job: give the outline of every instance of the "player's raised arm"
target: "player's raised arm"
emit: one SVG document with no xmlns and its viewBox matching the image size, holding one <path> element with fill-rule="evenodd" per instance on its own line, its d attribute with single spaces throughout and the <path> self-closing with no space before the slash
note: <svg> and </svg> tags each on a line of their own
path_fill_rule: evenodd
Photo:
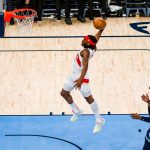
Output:
<svg viewBox="0 0 150 150">
<path fill-rule="evenodd" d="M 97 42 L 98 42 L 104 29 L 100 29 L 95 36 L 97 40 Z"/>
<path fill-rule="evenodd" d="M 93 24 L 95 28 L 99 30 L 96 34 L 95 36 L 97 40 L 98 43 L 99 38 L 100 38 L 102 33 L 106 26 L 106 20 L 105 20 L 102 18 L 96 18 L 93 20 Z"/>
</svg>

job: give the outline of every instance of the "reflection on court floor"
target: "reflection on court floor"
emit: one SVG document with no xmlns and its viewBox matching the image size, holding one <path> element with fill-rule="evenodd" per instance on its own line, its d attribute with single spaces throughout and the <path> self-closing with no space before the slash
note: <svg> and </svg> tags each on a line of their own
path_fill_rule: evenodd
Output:
<svg viewBox="0 0 150 150">
<path fill-rule="evenodd" d="M 101 115 L 107 120 L 101 132 L 95 135 L 91 132 L 94 126 L 94 115 L 82 115 L 76 123 L 69 122 L 70 116 L 61 116 L 0 116 L 0 149 L 3 150 L 141 150 L 144 143 L 144 139 L 146 132 L 149 127 L 148 123 L 132 120 L 129 115 Z M 141 129 L 141 132 L 138 130 Z"/>
</svg>

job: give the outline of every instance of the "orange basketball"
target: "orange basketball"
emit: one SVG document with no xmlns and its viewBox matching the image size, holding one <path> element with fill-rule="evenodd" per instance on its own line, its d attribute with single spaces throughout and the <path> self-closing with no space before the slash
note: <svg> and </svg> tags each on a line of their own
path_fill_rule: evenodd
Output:
<svg viewBox="0 0 150 150">
<path fill-rule="evenodd" d="M 93 24 L 96 29 L 104 29 L 106 26 L 106 21 L 102 18 L 96 18 L 93 20 Z"/>
</svg>

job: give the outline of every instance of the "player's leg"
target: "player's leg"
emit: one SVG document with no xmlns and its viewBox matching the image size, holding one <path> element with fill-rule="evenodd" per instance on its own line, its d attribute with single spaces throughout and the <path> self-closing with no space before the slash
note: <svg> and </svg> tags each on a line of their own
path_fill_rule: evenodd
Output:
<svg viewBox="0 0 150 150">
<path fill-rule="evenodd" d="M 89 19 L 92 20 L 94 19 L 93 10 L 93 0 L 88 0 L 89 12 Z"/>
<path fill-rule="evenodd" d="M 150 129 L 149 129 L 146 134 L 145 141 L 144 145 L 142 150 L 150 150 Z"/>
<path fill-rule="evenodd" d="M 77 20 L 79 20 L 81 22 L 85 22 L 86 21 L 84 17 L 86 17 L 84 15 L 84 11 L 85 1 L 83 0 L 78 0 L 79 11 L 78 14 Z"/>
<path fill-rule="evenodd" d="M 84 97 L 90 106 L 94 114 L 96 119 L 100 119 L 101 117 L 99 114 L 98 104 L 97 103 L 92 96 L 91 94 L 90 96 L 86 97 Z"/>
<path fill-rule="evenodd" d="M 87 83 L 83 83 L 81 87 L 80 91 L 83 96 L 89 104 L 95 116 L 96 122 L 95 126 L 93 130 L 93 133 L 96 133 L 100 131 L 103 124 L 104 124 L 105 120 L 100 116 L 99 111 L 98 105 L 96 101 L 93 97 L 91 93 L 91 91 L 89 85 Z"/>
<path fill-rule="evenodd" d="M 106 12 L 108 5 L 107 1 L 105 0 L 100 0 L 100 1 L 102 5 L 102 18 L 105 19 L 106 19 Z"/>
<path fill-rule="evenodd" d="M 150 142 L 148 142 L 145 138 L 145 142 L 142 150 L 150 150 Z"/>
<path fill-rule="evenodd" d="M 27 7 L 36 11 L 37 12 L 37 16 L 35 16 L 34 20 L 35 22 L 40 21 L 41 21 L 41 8 L 42 6 L 41 5 L 42 1 L 36 0 L 30 0 L 30 1 Z"/>
<path fill-rule="evenodd" d="M 37 11 L 38 17 L 38 21 L 42 21 L 42 12 L 43 0 L 38 0 L 37 3 L 38 3 L 37 6 Z"/>
<path fill-rule="evenodd" d="M 16 0 L 16 8 L 18 9 L 26 7 L 25 6 L 25 1 L 23 0 Z"/>
<path fill-rule="evenodd" d="M 88 83 L 83 83 L 81 87 L 80 91 L 82 95 L 86 100 L 89 104 L 97 120 L 98 119 L 102 117 L 99 115 L 98 105 L 96 101 L 95 101 L 93 97 Z"/>
<path fill-rule="evenodd" d="M 69 103 L 67 104 L 72 104 L 73 103 L 73 99 L 71 95 L 70 96 L 70 92 L 63 89 L 62 88 L 60 95 L 61 93 L 61 96 Z"/>
<path fill-rule="evenodd" d="M 12 0 L 8 0 L 6 1 L 7 5 L 7 11 L 13 11 L 14 9 L 13 3 Z M 13 25 L 14 23 L 14 18 L 12 16 L 10 20 L 10 25 Z"/>
<path fill-rule="evenodd" d="M 70 93 L 74 88 L 75 84 L 71 77 L 69 77 L 65 83 L 63 89 L 62 89 L 60 94 L 67 102 L 70 106 L 72 110 L 73 114 L 73 115 L 71 119 L 72 122 L 75 122 L 81 114 L 82 112 L 81 111 L 77 106 L 73 100 L 73 99 Z"/>
<path fill-rule="evenodd" d="M 61 4 L 62 4 L 61 0 L 56 0 L 56 12 L 57 20 L 61 20 Z"/>
<path fill-rule="evenodd" d="M 72 23 L 70 16 L 71 6 L 71 1 L 69 0 L 64 0 L 65 4 L 65 20 L 66 24 L 71 25 Z"/>
</svg>

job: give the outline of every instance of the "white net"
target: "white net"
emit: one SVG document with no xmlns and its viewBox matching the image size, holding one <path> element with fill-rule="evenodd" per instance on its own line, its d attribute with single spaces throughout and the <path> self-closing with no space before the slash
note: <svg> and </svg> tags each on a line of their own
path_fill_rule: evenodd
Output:
<svg viewBox="0 0 150 150">
<path fill-rule="evenodd" d="M 32 26 L 34 22 L 35 17 L 37 17 L 37 12 L 35 10 L 29 9 L 16 9 L 14 12 L 14 17 L 16 20 L 17 21 L 18 29 L 20 32 L 27 33 L 31 31 L 32 30 Z"/>
</svg>

